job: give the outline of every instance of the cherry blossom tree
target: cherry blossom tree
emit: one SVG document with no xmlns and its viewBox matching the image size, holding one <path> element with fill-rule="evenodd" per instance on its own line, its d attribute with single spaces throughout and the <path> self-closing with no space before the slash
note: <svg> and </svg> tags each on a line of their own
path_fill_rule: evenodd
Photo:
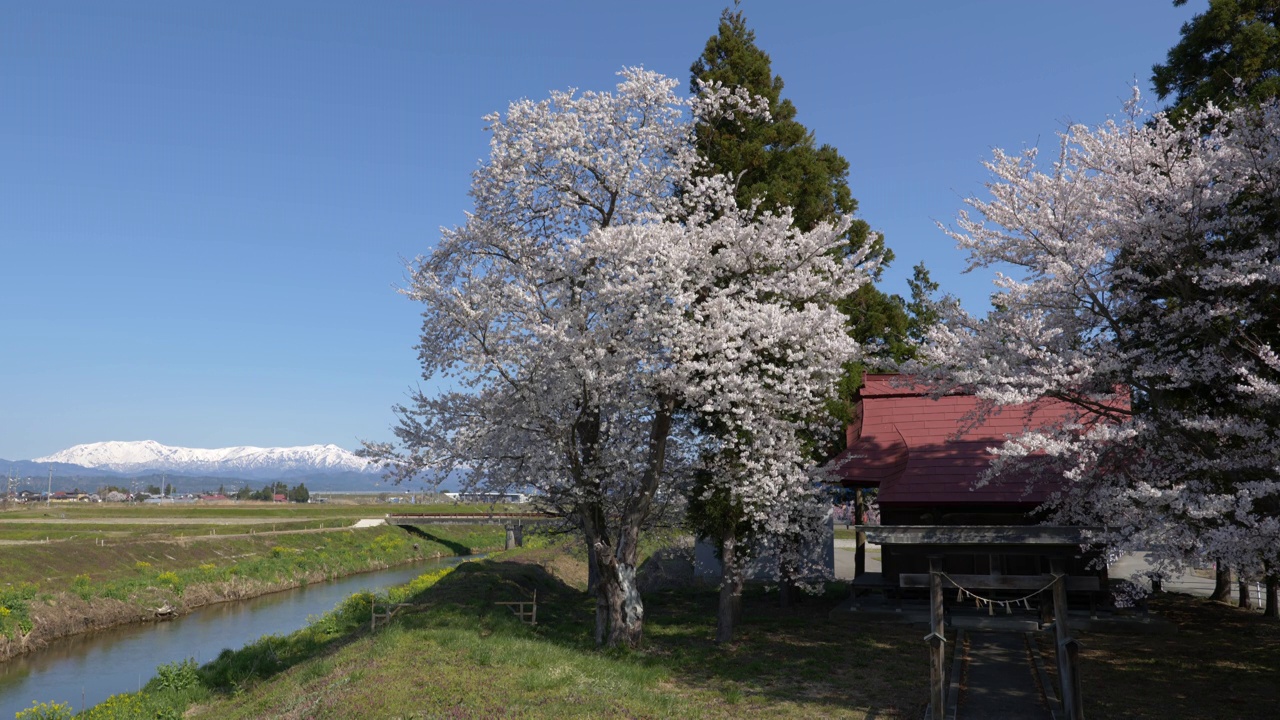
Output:
<svg viewBox="0 0 1280 720">
<path fill-rule="evenodd" d="M 1058 520 L 1107 526 L 1107 543 L 1153 549 L 1170 564 L 1202 557 L 1275 578 L 1280 568 L 1280 262 L 1280 110 L 1274 105 L 1225 113 L 1210 107 L 1180 128 L 1159 113 L 1145 123 L 1135 95 L 1125 119 L 1093 129 L 1075 125 L 1062 138 L 1060 154 L 1050 170 L 1040 171 L 1034 149 L 1013 157 L 997 151 L 991 163 L 990 198 L 967 201 L 981 218 L 962 213 L 950 234 L 970 255 L 970 267 L 1014 268 L 1017 272 L 998 275 L 992 310 L 981 320 L 952 307 L 944 324 L 930 332 L 924 352 L 936 381 L 969 387 L 993 405 L 1027 403 L 1048 397 L 1073 403 L 1078 413 L 1066 423 L 1032 429 L 1001 447 L 992 477 L 1018 466 L 1063 473 L 1070 483 L 1047 504 Z"/>
<path fill-rule="evenodd" d="M 424 304 L 420 357 L 424 379 L 448 389 L 413 392 L 411 404 L 398 407 L 397 444 L 366 443 L 366 454 L 383 461 L 396 480 L 460 472 L 468 484 L 487 488 L 532 487 L 582 529 L 597 576 L 597 642 L 635 646 L 642 637 L 643 606 L 635 580 L 640 531 L 662 498 L 672 495 L 696 472 L 725 473 L 729 468 L 701 466 L 705 458 L 730 455 L 707 444 L 734 443 L 743 445 L 752 483 L 734 486 L 755 523 L 775 531 L 796 531 L 780 521 L 815 498 L 800 437 L 821 417 L 822 402 L 857 349 L 832 303 L 868 279 L 863 257 L 833 254 L 849 221 L 796 231 L 787 210 L 757 217 L 736 207 L 728 178 L 696 176 L 691 127 L 699 116 L 765 112 L 756 98 L 715 85 L 689 101 L 674 95 L 675 82 L 652 72 L 625 69 L 616 92 L 558 92 L 542 102 L 521 101 L 486 119 L 492 136 L 490 159 L 473 176 L 474 209 L 464 225 L 445 231 L 435 251 L 412 262 L 407 296 Z M 727 440 L 698 432 L 698 417 L 715 412 L 733 432 Z"/>
</svg>

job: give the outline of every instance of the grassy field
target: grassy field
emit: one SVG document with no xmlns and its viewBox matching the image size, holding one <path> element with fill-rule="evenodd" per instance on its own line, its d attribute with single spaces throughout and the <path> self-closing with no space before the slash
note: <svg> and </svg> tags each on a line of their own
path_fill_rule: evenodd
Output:
<svg viewBox="0 0 1280 720">
<path fill-rule="evenodd" d="M 344 518 L 270 521 L 266 520 L 240 521 L 229 520 L 213 523 L 200 520 L 190 521 L 167 519 L 163 522 L 112 522 L 72 521 L 42 522 L 37 520 L 0 522 L 0 543 L 26 543 L 81 539 L 97 540 L 108 544 L 144 540 L 159 540 L 179 538 L 210 537 L 245 534 L 343 528 L 352 526 L 352 520 Z"/>
<path fill-rule="evenodd" d="M 380 517 L 388 513 L 440 513 L 481 514 L 489 512 L 515 512 L 530 511 L 529 505 L 456 504 L 452 503 L 432 504 L 354 503 L 335 502 L 319 503 L 274 503 L 248 501 L 244 502 L 173 504 L 79 503 L 58 503 L 47 507 L 43 505 L 23 506 L 0 513 L 0 525 L 9 520 L 27 519 L 84 521 L 103 518 L 120 519 L 203 520 L 213 522 L 229 519 L 254 518 L 260 520 L 280 519 L 361 518 Z"/>
<path fill-rule="evenodd" d="M 339 528 L 349 526 L 361 518 L 378 518 L 390 513 L 484 514 L 490 512 L 528 512 L 528 505 L 443 504 L 417 505 L 378 503 L 328 503 L 292 504 L 244 502 L 206 505 L 197 504 L 149 505 L 110 503 L 65 503 L 51 506 L 27 507 L 0 513 L 0 544 L 90 540 L 108 544 L 151 540 Z"/>
</svg>

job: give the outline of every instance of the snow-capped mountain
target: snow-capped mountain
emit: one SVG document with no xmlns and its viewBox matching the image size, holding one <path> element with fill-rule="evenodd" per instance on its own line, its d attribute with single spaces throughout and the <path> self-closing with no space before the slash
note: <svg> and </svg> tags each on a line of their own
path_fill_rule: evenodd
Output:
<svg viewBox="0 0 1280 720">
<path fill-rule="evenodd" d="M 194 475 L 268 479 L 326 473 L 375 473 L 378 467 L 333 444 L 282 448 L 237 447 L 214 449 L 172 447 L 148 440 L 132 442 L 117 441 L 83 444 L 34 460 L 38 463 L 66 463 L 124 474 L 159 472 Z"/>
</svg>

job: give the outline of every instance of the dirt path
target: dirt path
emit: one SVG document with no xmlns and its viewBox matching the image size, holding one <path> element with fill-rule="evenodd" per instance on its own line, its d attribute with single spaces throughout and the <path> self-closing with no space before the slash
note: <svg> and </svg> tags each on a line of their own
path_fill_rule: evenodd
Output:
<svg viewBox="0 0 1280 720">
<path fill-rule="evenodd" d="M 332 520 L 348 520 L 355 522 L 358 518 L 344 518 L 301 516 L 282 518 L 228 517 L 193 518 L 121 517 L 104 517 L 100 518 L 82 517 L 68 518 L 50 515 L 46 517 L 36 518 L 0 518 L 0 526 L 8 524 L 52 524 L 79 525 L 83 524 L 98 525 L 237 525 L 264 524 L 278 524 Z"/>
<path fill-rule="evenodd" d="M 1047 720 L 1053 717 L 1041 694 L 1027 644 L 1022 633 L 1005 632 L 968 631 L 962 675 L 962 684 L 956 716 L 956 720 L 1033 720 L 1040 718 Z"/>
<path fill-rule="evenodd" d="M 332 527 L 297 529 L 253 531 L 249 533 L 233 533 L 198 535 L 190 535 L 164 538 L 151 536 L 122 538 L 114 537 L 101 539 L 102 546 L 115 546 L 136 543 L 156 543 L 185 544 L 189 542 L 216 541 L 254 537 L 299 534 L 310 534 L 349 531 L 353 529 L 371 527 L 384 524 L 379 518 L 376 522 L 368 520 L 354 520 L 353 524 Z M 47 540 L 0 540 L 0 546 L 21 545 L 37 545 L 78 540 L 82 541 L 87 538 L 70 537 Z M 238 525 L 249 524 L 270 524 L 256 521 L 252 523 L 217 523 Z M 197 523 L 207 525 L 211 523 Z"/>
</svg>

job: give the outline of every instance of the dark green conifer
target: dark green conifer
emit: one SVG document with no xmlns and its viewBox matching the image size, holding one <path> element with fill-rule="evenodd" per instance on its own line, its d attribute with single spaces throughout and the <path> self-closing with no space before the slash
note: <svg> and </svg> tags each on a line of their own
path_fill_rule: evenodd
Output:
<svg viewBox="0 0 1280 720">
<path fill-rule="evenodd" d="M 1179 42 L 1169 50 L 1165 64 L 1154 65 L 1152 81 L 1161 100 L 1172 98 L 1171 114 L 1175 120 L 1187 116 L 1211 102 L 1220 107 L 1234 107 L 1242 101 L 1253 103 L 1280 96 L 1280 0 L 1210 0 L 1208 9 L 1183 25 Z M 1187 0 L 1174 0 L 1174 6 L 1184 5 Z"/>
</svg>

